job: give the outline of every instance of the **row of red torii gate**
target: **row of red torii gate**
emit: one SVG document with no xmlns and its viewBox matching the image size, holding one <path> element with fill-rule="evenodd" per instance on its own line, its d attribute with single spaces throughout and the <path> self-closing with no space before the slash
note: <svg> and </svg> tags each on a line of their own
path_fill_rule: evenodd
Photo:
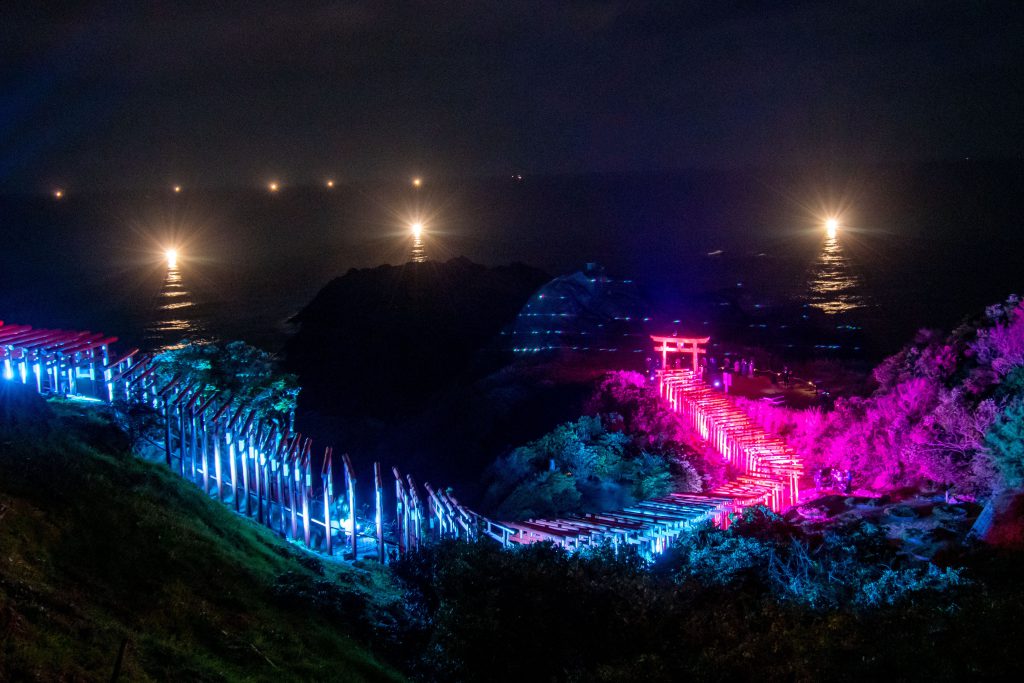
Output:
<svg viewBox="0 0 1024 683">
<path fill-rule="evenodd" d="M 798 502 L 798 480 L 803 471 L 799 457 L 779 439 L 762 431 L 726 397 L 710 389 L 700 378 L 698 360 L 710 338 L 652 337 L 663 359 L 658 378 L 659 394 L 718 452 L 742 474 L 724 486 L 704 494 L 677 493 L 618 511 L 584 514 L 559 519 L 498 522 L 486 518 L 461 505 L 449 491 L 418 484 L 392 467 L 393 494 L 385 490 L 380 463 L 373 463 L 372 488 L 373 518 L 357 519 L 356 472 L 347 454 L 340 455 L 338 468 L 331 447 L 314 459 L 312 439 L 260 421 L 250 406 L 222 397 L 216 387 L 202 386 L 182 375 L 158 385 L 157 356 L 134 349 L 116 356 L 110 351 L 117 338 L 90 332 L 39 329 L 0 322 L 0 360 L 3 380 L 30 385 L 44 395 L 107 403 L 126 401 L 147 404 L 162 416 L 164 460 L 168 466 L 218 500 L 310 550 L 353 558 L 368 554 L 382 560 L 417 549 L 424 542 L 448 536 L 471 539 L 487 536 L 505 545 L 549 541 L 570 549 L 603 543 L 636 545 L 645 557 L 659 553 L 694 526 L 709 520 L 723 527 L 743 507 L 763 504 L 777 511 Z M 669 354 L 691 354 L 693 369 L 668 369 Z"/>
<path fill-rule="evenodd" d="M 728 397 L 710 387 L 703 381 L 699 357 L 705 354 L 710 337 L 691 338 L 651 336 L 663 358 L 658 375 L 659 393 L 702 439 L 727 461 L 739 474 L 729 482 L 706 493 L 675 493 L 613 512 L 589 513 L 554 519 L 534 519 L 523 522 L 502 522 L 518 532 L 509 540 L 521 543 L 549 541 L 571 548 L 609 542 L 639 544 L 643 554 L 650 556 L 661 552 L 695 526 L 709 522 L 725 528 L 732 516 L 748 506 L 763 505 L 777 512 L 799 503 L 799 484 L 804 471 L 802 460 L 782 439 L 761 429 Z M 690 355 L 689 368 L 669 368 L 669 354 Z"/>
</svg>

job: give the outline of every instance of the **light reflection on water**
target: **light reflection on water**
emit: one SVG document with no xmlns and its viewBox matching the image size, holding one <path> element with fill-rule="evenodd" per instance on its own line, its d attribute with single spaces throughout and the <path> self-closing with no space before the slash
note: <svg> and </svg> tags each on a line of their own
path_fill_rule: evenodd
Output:
<svg viewBox="0 0 1024 683">
<path fill-rule="evenodd" d="M 200 337 L 204 334 L 204 328 L 195 312 L 196 304 L 190 291 L 185 287 L 181 272 L 176 264 L 168 267 L 161 289 L 154 301 L 153 310 L 145 330 L 146 341 L 154 350 L 165 351 L 180 348 L 189 340 Z"/>
<path fill-rule="evenodd" d="M 809 294 L 808 299 L 809 304 L 827 314 L 839 314 L 863 308 L 866 304 L 863 294 L 863 283 L 861 277 L 855 273 L 835 234 L 829 234 L 817 259 L 811 268 L 808 283 Z"/>
<path fill-rule="evenodd" d="M 423 237 L 419 234 L 413 235 L 413 242 L 410 257 L 410 262 L 421 263 L 426 261 L 425 245 Z"/>
</svg>

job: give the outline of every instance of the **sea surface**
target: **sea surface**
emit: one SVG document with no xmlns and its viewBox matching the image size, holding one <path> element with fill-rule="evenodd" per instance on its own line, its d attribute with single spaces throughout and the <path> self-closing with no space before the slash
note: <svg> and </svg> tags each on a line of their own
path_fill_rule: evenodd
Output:
<svg viewBox="0 0 1024 683">
<path fill-rule="evenodd" d="M 337 183 L 334 188 L 283 185 L 273 194 L 264 188 L 159 190 L 85 194 L 68 187 L 63 197 L 0 195 L 0 319 L 37 326 L 103 330 L 138 345 L 166 349 L 186 338 L 242 338 L 271 349 L 279 348 L 289 329 L 288 320 L 331 279 L 353 268 L 464 256 L 488 266 L 519 261 L 562 275 L 595 263 L 611 276 L 634 279 L 662 316 L 679 330 L 715 333 L 727 322 L 713 312 L 725 300 L 749 313 L 777 311 L 759 325 L 781 329 L 810 316 L 822 328 L 862 330 L 856 352 L 876 356 L 896 350 L 919 327 L 947 327 L 1014 292 L 1024 292 L 1024 233 L 1019 216 L 1024 187 L 1024 163 L 965 162 L 847 169 L 822 168 L 745 171 L 700 171 L 639 175 L 546 176 L 456 180 L 426 177 L 421 188 L 396 182 Z M 811 347 L 822 353 L 851 354 L 841 336 L 827 335 Z M 761 343 L 785 345 L 785 334 L 763 337 Z M 833 235 L 824 226 L 833 215 L 840 223 Z M 165 253 L 171 247 L 179 253 L 172 268 Z M 414 238 L 410 225 L 422 222 L 422 236 Z"/>
</svg>

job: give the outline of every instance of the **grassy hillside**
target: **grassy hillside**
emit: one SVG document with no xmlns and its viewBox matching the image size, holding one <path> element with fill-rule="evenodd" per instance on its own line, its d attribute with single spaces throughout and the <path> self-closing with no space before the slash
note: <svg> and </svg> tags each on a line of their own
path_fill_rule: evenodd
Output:
<svg viewBox="0 0 1024 683">
<path fill-rule="evenodd" d="M 97 409 L 50 403 L 0 385 L 0 680 L 109 680 L 121 645 L 127 638 L 121 680 L 394 680 L 399 676 L 374 658 L 364 644 L 382 640 L 398 597 L 384 575 L 372 568 L 321 562 L 303 554 L 256 525 L 243 520 L 158 464 L 143 462 L 129 452 L 125 438 Z"/>
</svg>

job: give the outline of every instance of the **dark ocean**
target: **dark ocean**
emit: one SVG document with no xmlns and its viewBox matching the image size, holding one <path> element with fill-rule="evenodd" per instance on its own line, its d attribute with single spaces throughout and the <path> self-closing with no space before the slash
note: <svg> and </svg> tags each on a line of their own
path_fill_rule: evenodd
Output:
<svg viewBox="0 0 1024 683">
<path fill-rule="evenodd" d="M 900 347 L 918 327 L 947 327 L 1014 292 L 1024 292 L 1024 234 L 1019 217 L 1024 189 L 1024 163 L 969 161 L 850 169 L 787 169 L 767 171 L 698 171 L 643 175 L 546 176 L 476 180 L 426 179 L 421 189 L 398 183 L 339 183 L 333 188 L 283 185 L 276 194 L 260 189 L 161 191 L 83 194 L 67 187 L 65 197 L 0 195 L 0 319 L 42 327 L 65 327 L 110 332 L 133 344 L 165 348 L 186 335 L 208 338 L 239 337 L 271 349 L 279 347 L 288 331 L 288 320 L 330 280 L 352 268 L 404 263 L 420 248 L 431 261 L 463 255 L 488 266 L 520 261 L 559 275 L 598 262 L 610 276 L 633 279 L 665 320 L 679 320 L 675 328 L 716 334 L 737 323 L 714 313 L 726 301 L 744 310 L 754 343 L 785 345 L 786 335 L 757 338 L 758 329 L 788 329 L 790 320 L 813 318 L 821 329 L 859 329 L 854 353 L 841 336 L 823 335 L 820 352 L 877 356 Z M 823 225 L 829 215 L 839 216 L 840 226 L 832 238 Z M 409 225 L 423 222 L 424 240 L 415 246 Z M 179 251 L 176 267 L 170 269 L 163 251 L 171 246 Z M 757 323 L 760 312 L 775 312 Z"/>
</svg>

